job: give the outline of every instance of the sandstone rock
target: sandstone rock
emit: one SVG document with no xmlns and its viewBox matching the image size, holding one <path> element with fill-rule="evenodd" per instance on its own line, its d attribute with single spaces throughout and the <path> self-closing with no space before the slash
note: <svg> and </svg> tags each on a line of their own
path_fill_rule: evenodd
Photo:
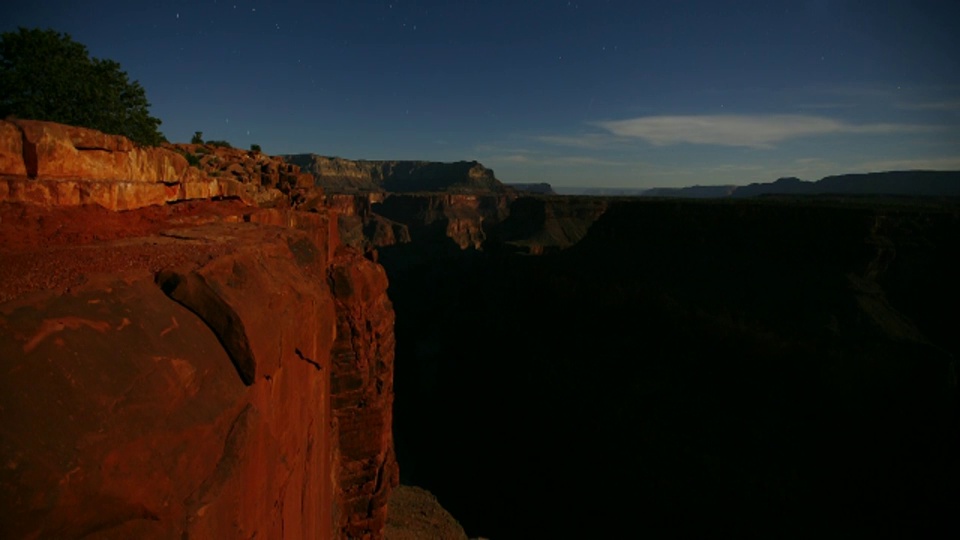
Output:
<svg viewBox="0 0 960 540">
<path fill-rule="evenodd" d="M 124 137 L 104 134 L 95 130 L 41 121 L 17 120 L 12 122 L 0 121 L 0 199 L 49 206 L 97 204 L 112 210 L 125 210 L 183 200 L 236 197 L 251 205 L 272 206 L 289 206 L 288 198 L 302 201 L 321 193 L 313 184 L 312 177 L 278 158 L 234 149 L 200 145 L 166 145 L 154 148 L 137 146 Z M 199 168 L 189 166 L 185 154 L 199 157 Z"/>
<path fill-rule="evenodd" d="M 337 307 L 337 336 L 332 355 L 333 369 L 331 384 L 333 411 L 338 424 L 340 457 L 338 505 L 341 513 L 339 521 L 341 533 L 348 538 L 379 538 L 386 524 L 387 503 L 391 490 L 399 482 L 399 471 L 394 454 L 392 434 L 393 375 L 394 339 L 392 306 L 386 294 L 387 284 L 386 274 L 381 266 L 357 257 L 357 252 L 344 247 L 333 261 L 329 279 Z"/>
<path fill-rule="evenodd" d="M 24 161 L 22 134 L 17 126 L 7 121 L 0 121 L 0 175 L 27 176 L 26 167 Z"/>
<path fill-rule="evenodd" d="M 486 238 L 486 229 L 504 219 L 507 214 L 512 195 L 487 195 L 436 193 L 434 194 L 392 194 L 384 198 L 383 202 L 374 207 L 375 212 L 393 221 L 407 225 L 412 239 L 429 237 L 438 240 L 441 236 L 451 239 L 459 249 L 481 249 Z M 438 241 L 434 245 L 441 245 Z"/>
<path fill-rule="evenodd" d="M 387 527 L 385 536 L 386 540 L 419 540 L 423 539 L 446 540 L 467 540 L 467 535 L 460 525 L 440 504 L 434 495 L 420 487 L 400 485 L 393 492 L 390 498 Z"/>
<path fill-rule="evenodd" d="M 23 294 L 0 304 L 0 357 L 7 375 L 0 382 L 0 462 L 0 536 L 7 538 L 55 537 L 60 538 L 382 538 L 387 502 L 397 475 L 391 435 L 393 322 L 383 269 L 352 251 L 337 250 L 336 226 L 326 214 L 252 209 L 244 223 L 183 227 L 137 241 L 84 244 L 94 261 L 108 261 L 99 273 L 87 272 L 78 286 Z M 149 269 L 173 253 L 180 254 L 155 279 Z M 3 228 L 16 227 L 17 213 L 4 212 Z M 134 229 L 141 210 L 122 215 Z M 23 257 L 0 256 L 0 269 Z M 58 272 L 71 272 L 74 262 L 64 259 Z M 95 236 L 97 222 L 87 224 Z"/>
<path fill-rule="evenodd" d="M 289 163 L 294 164 L 313 175 L 317 184 L 330 193 L 358 193 L 384 191 L 399 193 L 434 191 L 481 193 L 504 193 L 512 191 L 495 178 L 494 172 L 475 161 L 470 162 L 464 161 L 449 163 L 418 161 L 383 161 L 349 160 L 341 158 L 319 156 L 312 153 L 284 156 Z"/>
<path fill-rule="evenodd" d="M 27 175 L 34 178 L 80 179 L 93 181 L 166 182 L 178 181 L 188 165 L 184 157 L 161 148 L 138 147 L 124 137 L 105 134 L 94 130 L 49 122 L 16 119 L 15 124 L 23 132 L 23 152 Z"/>
<path fill-rule="evenodd" d="M 166 298 L 149 277 L 119 276 L 97 281 L 66 295 L 48 293 L 40 303 L 3 307 L 0 348 L 16 375 L 3 380 L 3 425 L 9 435 L 2 449 L 8 468 L 0 480 L 6 536 L 76 537 L 95 533 L 105 537 L 174 538 L 282 537 L 330 537 L 332 529 L 333 461 L 327 368 L 336 318 L 330 292 L 303 273 L 312 262 L 297 260 L 287 244 L 310 241 L 302 235 L 275 232 L 250 225 L 242 229 L 218 227 L 199 229 L 181 240 L 187 250 L 191 242 L 229 242 L 233 252 L 182 274 L 205 281 L 209 300 L 216 306 L 227 306 L 242 340 L 249 344 L 250 361 L 257 360 L 256 380 L 238 376 L 216 331 L 219 314 L 197 302 L 183 302 L 205 316 L 200 318 Z"/>
</svg>

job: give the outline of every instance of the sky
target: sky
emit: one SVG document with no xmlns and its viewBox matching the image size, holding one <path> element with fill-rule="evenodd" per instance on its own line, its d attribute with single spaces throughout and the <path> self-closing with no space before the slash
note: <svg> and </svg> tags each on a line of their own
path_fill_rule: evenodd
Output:
<svg viewBox="0 0 960 540">
<path fill-rule="evenodd" d="M 0 31 L 38 27 L 64 32 L 87 47 L 92 57 L 116 60 L 132 79 L 141 82 L 164 134 L 172 142 L 187 142 L 195 132 L 245 148 L 258 143 L 267 154 L 310 153 L 356 159 L 479 160 L 507 183 L 548 182 L 555 186 L 642 188 L 767 182 L 786 175 L 815 180 L 831 174 L 908 169 L 960 170 L 960 2 L 955 0 L 659 1 L 621 0 L 348 0 L 289 2 L 256 0 L 112 1 L 5 0 L 0 8 Z"/>
</svg>

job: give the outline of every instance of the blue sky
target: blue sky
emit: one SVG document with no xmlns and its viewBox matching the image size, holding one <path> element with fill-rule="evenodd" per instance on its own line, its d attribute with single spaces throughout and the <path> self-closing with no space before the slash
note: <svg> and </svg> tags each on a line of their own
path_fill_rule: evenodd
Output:
<svg viewBox="0 0 960 540">
<path fill-rule="evenodd" d="M 292 2 L 244 0 L 160 1 L 6 1 L 0 9 L 0 31 L 20 26 L 49 28 L 68 33 L 97 57 L 114 59 L 144 87 L 165 135 L 172 141 L 187 141 L 195 130 L 244 148 L 255 142 L 272 154 L 308 152 L 359 159 L 480 160 L 506 182 L 549 182 L 557 186 L 630 187 L 638 188 L 770 181 L 783 175 L 815 180 L 828 174 L 914 168 L 960 170 L 960 1 L 813 0 L 790 2 L 763 1 L 493 0 L 355 0 Z"/>
</svg>

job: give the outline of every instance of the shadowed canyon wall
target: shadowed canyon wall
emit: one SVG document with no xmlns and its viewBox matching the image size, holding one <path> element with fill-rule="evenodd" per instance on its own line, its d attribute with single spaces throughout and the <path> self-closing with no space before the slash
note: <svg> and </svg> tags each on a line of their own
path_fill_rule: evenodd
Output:
<svg viewBox="0 0 960 540">
<path fill-rule="evenodd" d="M 706 202 L 648 201 L 612 202 L 572 248 L 541 256 L 522 256 L 509 249 L 425 251 L 414 242 L 380 248 L 397 315 L 396 440 L 403 482 L 420 484 L 434 492 L 471 535 L 496 538 L 733 535 L 754 537 L 910 535 L 957 529 L 953 510 L 960 501 L 956 314 L 960 285 L 953 275 L 960 256 L 954 239 L 960 234 L 960 212 L 955 202 L 931 201 L 875 205 L 867 201 L 799 200 Z M 552 213 L 531 201 L 526 216 Z M 506 228 L 524 237 L 530 224 Z"/>
</svg>

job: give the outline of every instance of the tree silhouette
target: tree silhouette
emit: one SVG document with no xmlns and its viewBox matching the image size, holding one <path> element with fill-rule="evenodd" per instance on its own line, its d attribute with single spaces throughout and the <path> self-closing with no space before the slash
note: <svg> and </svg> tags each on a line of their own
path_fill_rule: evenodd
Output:
<svg viewBox="0 0 960 540">
<path fill-rule="evenodd" d="M 85 46 L 72 40 L 69 35 L 52 30 L 28 29 L 20 27 L 17 32 L 0 33 L 0 117 L 16 116 L 20 118 L 51 121 L 96 129 L 108 133 L 126 136 L 139 144 L 156 145 L 165 140 L 158 128 L 162 121 L 149 115 L 149 104 L 142 86 L 136 81 L 130 81 L 118 63 L 112 60 L 91 58 Z"/>
</svg>

